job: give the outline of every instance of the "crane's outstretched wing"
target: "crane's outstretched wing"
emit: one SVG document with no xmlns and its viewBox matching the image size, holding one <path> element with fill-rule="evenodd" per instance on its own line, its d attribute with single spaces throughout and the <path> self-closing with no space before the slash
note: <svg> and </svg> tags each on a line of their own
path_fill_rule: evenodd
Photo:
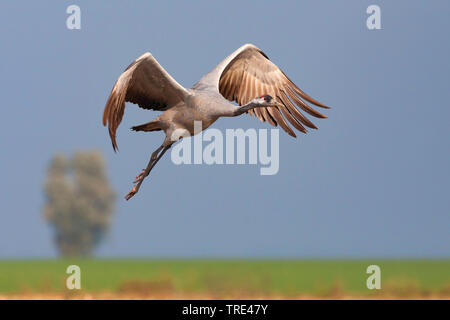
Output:
<svg viewBox="0 0 450 320">
<path fill-rule="evenodd" d="M 108 125 L 109 132 L 114 150 L 117 151 L 116 131 L 121 122 L 125 108 L 125 102 L 131 102 L 137 104 L 143 109 L 164 110 L 181 102 L 188 93 L 186 89 L 177 82 L 168 74 L 151 54 L 147 52 L 134 61 L 121 75 L 116 82 L 107 101 L 104 111 L 103 118 L 103 126 Z"/>
<path fill-rule="evenodd" d="M 323 108 L 329 108 L 309 96 L 300 89 L 258 48 L 251 44 L 246 44 L 234 52 L 220 63 L 210 72 L 203 77 L 194 87 L 211 86 L 216 88 L 228 100 L 235 101 L 241 106 L 246 104 L 255 98 L 265 94 L 271 95 L 276 101 L 280 103 L 280 107 L 257 108 L 248 111 L 252 116 L 253 112 L 260 121 L 266 121 L 275 126 L 279 125 L 291 136 L 296 137 L 295 133 L 288 124 L 286 120 L 294 127 L 300 131 L 306 133 L 306 127 L 317 129 L 315 125 L 298 110 L 297 106 L 305 112 L 317 118 L 325 118 L 327 117 L 310 107 L 304 100 Z"/>
</svg>

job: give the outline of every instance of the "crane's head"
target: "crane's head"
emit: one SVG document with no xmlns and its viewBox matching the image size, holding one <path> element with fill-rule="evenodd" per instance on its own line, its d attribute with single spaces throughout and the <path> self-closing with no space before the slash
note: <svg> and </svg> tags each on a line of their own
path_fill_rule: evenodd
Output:
<svg viewBox="0 0 450 320">
<path fill-rule="evenodd" d="M 264 94 L 259 97 L 255 98 L 252 102 L 253 102 L 256 104 L 263 106 L 267 106 L 276 105 L 275 101 L 271 96 L 267 94 Z"/>
<path fill-rule="evenodd" d="M 258 97 L 251 101 L 252 102 L 259 107 L 266 107 L 275 106 L 279 106 L 279 103 L 271 96 L 267 94 L 265 94 Z"/>
</svg>

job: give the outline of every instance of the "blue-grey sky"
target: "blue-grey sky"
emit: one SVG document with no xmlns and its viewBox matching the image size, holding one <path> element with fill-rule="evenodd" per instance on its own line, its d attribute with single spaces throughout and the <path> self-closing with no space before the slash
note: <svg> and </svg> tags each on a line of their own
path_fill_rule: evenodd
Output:
<svg viewBox="0 0 450 320">
<path fill-rule="evenodd" d="M 42 189 L 49 160 L 56 151 L 68 153 L 82 149 L 99 149 L 106 155 L 109 176 L 119 196 L 112 231 L 97 252 L 100 256 L 196 257 L 450 257 L 450 150 L 449 146 L 450 120 L 450 44 L 448 40 L 450 1 L 435 1 L 204 1 L 1 1 L 0 7 L 1 60 L 0 175 L 0 258 L 56 256 L 49 228 L 40 216 L 44 200 Z M 320 129 L 294 139 L 280 130 L 280 170 L 276 176 L 260 176 L 258 165 L 174 165 L 166 155 L 155 168 L 137 196 L 127 203 L 122 197 L 130 190 L 133 177 L 145 166 L 151 153 L 163 141 L 162 133 L 142 134 L 132 133 L 128 127 L 150 121 L 157 114 L 129 105 L 118 133 L 119 153 L 113 154 L 107 131 L 101 124 L 103 108 L 113 83 L 127 65 L 144 52 L 150 51 L 167 71 L 185 87 L 189 87 L 221 60 L 244 43 L 255 43 L 306 92 L 332 107 L 326 120 L 315 120 Z M 270 128 L 245 114 L 239 118 L 219 120 L 213 128 Z M 366 9 L 371 3 L 381 6 L 382 30 L 369 31 L 366 26 Z M 67 30 L 66 25 L 66 7 L 72 4 L 80 5 L 82 30 Z"/>
</svg>

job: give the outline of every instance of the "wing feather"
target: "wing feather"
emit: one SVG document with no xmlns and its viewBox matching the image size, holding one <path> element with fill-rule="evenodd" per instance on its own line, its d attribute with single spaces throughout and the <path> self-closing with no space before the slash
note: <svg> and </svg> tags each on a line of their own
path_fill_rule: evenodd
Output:
<svg viewBox="0 0 450 320">
<path fill-rule="evenodd" d="M 253 99 L 264 94 L 272 95 L 282 107 L 257 108 L 247 111 L 250 115 L 254 114 L 262 122 L 266 121 L 275 126 L 280 125 L 289 135 L 296 137 L 289 124 L 300 131 L 306 133 L 306 126 L 313 129 L 318 129 L 299 109 L 317 118 L 326 118 L 326 116 L 320 113 L 307 104 L 306 101 L 321 108 L 329 108 L 308 95 L 299 88 L 285 75 L 283 71 L 270 61 L 266 54 L 254 45 L 248 44 L 238 49 L 220 63 L 209 73 L 202 78 L 193 88 L 199 88 L 203 86 L 215 87 L 227 100 L 234 101 L 240 105 L 244 105 Z"/>
<path fill-rule="evenodd" d="M 114 150 L 117 151 L 116 131 L 122 120 L 125 109 L 125 102 L 131 102 L 144 109 L 161 110 L 165 110 L 176 105 L 185 99 L 189 92 L 172 78 L 156 60 L 151 54 L 147 52 L 141 56 L 128 66 L 118 79 L 113 87 L 104 109 L 103 120 L 103 126 L 108 125 L 108 129 Z"/>
</svg>

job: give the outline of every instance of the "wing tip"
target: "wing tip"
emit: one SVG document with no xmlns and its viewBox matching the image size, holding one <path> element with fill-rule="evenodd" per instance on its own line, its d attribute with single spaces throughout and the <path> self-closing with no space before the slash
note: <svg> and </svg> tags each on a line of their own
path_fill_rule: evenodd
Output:
<svg viewBox="0 0 450 320">
<path fill-rule="evenodd" d="M 117 153 L 119 150 L 118 145 L 117 145 L 115 137 L 113 137 L 115 138 L 111 137 L 112 142 L 112 146 L 115 153 Z"/>
<path fill-rule="evenodd" d="M 151 53 L 150 52 L 146 52 L 140 56 L 135 60 L 136 62 L 143 59 L 150 57 L 153 57 Z"/>
</svg>

